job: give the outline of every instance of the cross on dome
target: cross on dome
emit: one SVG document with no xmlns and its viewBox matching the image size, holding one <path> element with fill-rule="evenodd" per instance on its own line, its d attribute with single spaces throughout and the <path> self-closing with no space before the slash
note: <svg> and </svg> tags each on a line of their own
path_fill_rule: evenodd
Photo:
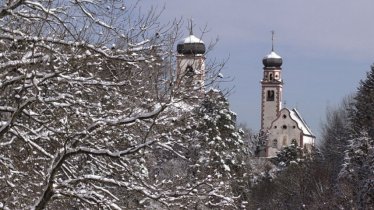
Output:
<svg viewBox="0 0 374 210">
<path fill-rule="evenodd" d="M 189 31 L 190 29 L 190 35 L 193 35 L 193 20 L 191 17 L 190 22 L 190 26 Z"/>
<path fill-rule="evenodd" d="M 272 53 L 274 50 L 274 39 L 275 31 L 273 30 L 271 31 L 272 35 Z"/>
</svg>

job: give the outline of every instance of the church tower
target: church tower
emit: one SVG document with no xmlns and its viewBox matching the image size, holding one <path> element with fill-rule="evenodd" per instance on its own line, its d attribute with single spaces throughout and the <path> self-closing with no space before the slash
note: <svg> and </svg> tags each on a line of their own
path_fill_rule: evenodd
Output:
<svg viewBox="0 0 374 210">
<path fill-rule="evenodd" d="M 193 35 L 192 26 L 191 22 L 190 31 L 190 35 L 179 42 L 177 46 L 177 64 L 176 81 L 178 86 L 186 88 L 192 91 L 200 93 L 204 92 L 205 68 L 205 58 L 204 54 L 206 50 L 204 42 L 195 36 Z"/>
<path fill-rule="evenodd" d="M 274 52 L 274 45 L 272 42 L 272 48 L 271 53 L 264 57 L 262 61 L 264 66 L 263 69 L 263 79 L 261 80 L 262 90 L 261 95 L 262 99 L 261 106 L 261 130 L 264 131 L 268 130 L 270 127 L 272 122 L 276 119 L 278 114 L 281 109 L 282 101 L 282 89 L 283 83 L 281 73 L 282 58 Z M 273 35 L 274 38 L 274 32 Z"/>
</svg>

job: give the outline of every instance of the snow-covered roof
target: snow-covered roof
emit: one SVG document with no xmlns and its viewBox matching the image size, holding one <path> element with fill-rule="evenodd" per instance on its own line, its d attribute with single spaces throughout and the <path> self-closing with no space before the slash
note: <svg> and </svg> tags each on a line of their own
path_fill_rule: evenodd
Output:
<svg viewBox="0 0 374 210">
<path fill-rule="evenodd" d="M 273 58 L 280 59 L 281 57 L 273 51 L 271 53 L 264 57 L 264 59 L 271 58 Z"/>
<path fill-rule="evenodd" d="M 314 136 L 314 135 L 306 123 L 301 116 L 298 111 L 294 108 L 295 109 L 290 110 L 289 109 L 291 118 L 297 122 L 299 128 L 303 131 L 304 135 Z"/>
<path fill-rule="evenodd" d="M 183 39 L 178 43 L 180 44 L 195 43 L 204 43 L 202 40 L 193 35 L 189 35 L 189 36 Z"/>
</svg>

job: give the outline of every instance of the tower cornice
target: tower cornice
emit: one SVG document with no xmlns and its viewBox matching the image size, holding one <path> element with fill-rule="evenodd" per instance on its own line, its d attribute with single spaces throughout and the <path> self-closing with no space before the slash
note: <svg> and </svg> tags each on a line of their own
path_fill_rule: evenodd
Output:
<svg viewBox="0 0 374 210">
<path fill-rule="evenodd" d="M 282 86 L 283 84 L 283 80 L 279 81 L 267 81 L 261 80 L 260 83 L 264 86 L 269 87 L 273 87 Z"/>
</svg>

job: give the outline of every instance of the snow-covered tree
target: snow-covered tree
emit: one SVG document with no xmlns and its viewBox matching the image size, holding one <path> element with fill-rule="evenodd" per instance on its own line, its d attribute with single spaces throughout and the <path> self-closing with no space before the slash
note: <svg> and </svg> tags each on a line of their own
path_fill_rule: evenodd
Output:
<svg viewBox="0 0 374 210">
<path fill-rule="evenodd" d="M 176 198 L 173 205 L 178 209 L 207 209 L 216 208 L 235 209 L 246 204 L 242 203 L 243 199 L 240 195 L 243 191 L 245 175 L 244 158 L 246 158 L 245 148 L 240 134 L 235 125 L 236 115 L 229 110 L 228 103 L 220 91 L 212 91 L 208 92 L 204 99 L 193 105 L 180 102 L 166 111 L 174 112 L 174 123 L 169 125 L 172 129 L 164 128 L 159 128 L 170 132 L 164 134 L 164 142 L 157 145 L 160 148 L 170 148 L 169 151 L 163 150 L 159 150 L 158 156 L 164 157 L 157 160 L 157 167 L 154 167 L 151 173 L 159 187 L 166 190 L 175 189 L 180 196 Z"/>
<path fill-rule="evenodd" d="M 374 101 L 374 65 L 372 65 L 371 70 L 367 73 L 367 77 L 361 81 L 354 99 L 354 105 L 350 111 L 353 130 L 357 133 L 364 131 L 368 132 L 369 136 L 374 137 L 374 105 L 373 107 Z"/>
<path fill-rule="evenodd" d="M 228 108 L 227 102 L 221 95 L 190 99 L 176 97 L 188 95 L 179 92 L 184 88 L 176 89 L 174 84 L 173 59 L 174 41 L 178 36 L 178 23 L 167 27 L 158 23 L 158 13 L 152 10 L 143 15 L 137 13 L 137 6 L 120 1 L 79 1 L 10 0 L 1 2 L 0 9 L 0 185 L 0 209 L 71 209 L 75 208 L 90 209 L 103 209 L 170 208 L 211 207 L 224 206 L 228 208 L 237 208 L 240 198 L 237 193 L 240 189 L 242 157 L 240 134 L 236 131 L 234 115 Z"/>
<path fill-rule="evenodd" d="M 296 142 L 292 142 L 290 146 L 286 146 L 282 148 L 282 150 L 278 152 L 276 157 L 272 158 L 272 160 L 278 167 L 283 168 L 288 166 L 292 163 L 296 163 L 302 160 L 304 154 L 303 153 L 302 148 L 299 147 Z"/>
<path fill-rule="evenodd" d="M 338 209 L 338 204 L 334 190 L 333 181 L 331 178 L 331 171 L 322 156 L 318 151 L 313 151 L 310 157 L 306 158 L 302 161 L 297 162 L 297 157 L 296 152 L 287 152 L 287 154 L 282 155 L 285 161 L 282 161 L 281 170 L 276 170 L 271 174 L 269 170 L 264 175 L 261 180 L 254 184 L 251 190 L 250 205 L 250 209 L 273 209 Z M 290 148 L 283 151 L 285 152 L 290 150 Z M 292 150 L 296 151 L 296 146 Z M 288 162 L 287 168 L 285 166 L 288 160 Z M 289 161 L 291 158 L 294 161 Z"/>
<path fill-rule="evenodd" d="M 131 13 L 135 8 L 117 1 L 94 1 L 38 1 L 10 0 L 1 2 L 0 13 L 0 105 L 1 126 L 0 131 L 1 168 L 0 185 L 2 186 L 0 200 L 4 208 L 15 209 L 33 208 L 37 209 L 50 208 L 70 208 L 74 206 L 106 208 L 123 208 L 131 206 L 130 199 L 122 199 L 124 194 L 141 194 L 157 200 L 161 197 L 157 190 L 147 185 L 144 179 L 145 169 L 138 151 L 154 143 L 157 139 L 149 139 L 155 119 L 170 103 L 169 85 L 170 79 L 163 59 L 168 56 L 168 48 L 173 45 L 166 42 L 171 36 L 156 22 L 157 14 L 152 11 L 136 19 L 131 18 L 136 14 Z M 153 35 L 157 30 L 158 36 Z"/>
<path fill-rule="evenodd" d="M 367 77 L 361 81 L 357 92 L 354 98 L 353 105 L 349 108 L 350 116 L 351 132 L 349 144 L 345 153 L 345 157 L 343 167 L 340 172 L 338 181 L 339 185 L 339 192 L 343 207 L 351 208 L 366 209 L 371 208 L 374 201 L 373 181 L 374 171 L 373 164 L 374 166 L 374 101 L 374 65 L 371 66 L 371 71 L 367 73 Z"/>
<path fill-rule="evenodd" d="M 374 182 L 373 178 L 374 174 L 374 139 L 370 138 L 367 133 L 362 133 L 362 134 L 352 139 L 350 144 L 345 154 L 344 164 L 342 169 L 339 175 L 339 190 L 340 196 L 343 201 L 342 203 L 343 207 L 362 209 L 369 209 L 373 207 L 374 199 Z"/>
<path fill-rule="evenodd" d="M 267 135 L 267 133 L 263 132 L 255 133 L 244 124 L 240 124 L 239 126 L 240 130 L 238 130 L 242 133 L 244 144 L 245 142 L 247 149 L 248 147 L 248 152 L 251 157 L 258 157 L 265 156 L 260 152 L 264 152 L 266 143 Z"/>
</svg>

